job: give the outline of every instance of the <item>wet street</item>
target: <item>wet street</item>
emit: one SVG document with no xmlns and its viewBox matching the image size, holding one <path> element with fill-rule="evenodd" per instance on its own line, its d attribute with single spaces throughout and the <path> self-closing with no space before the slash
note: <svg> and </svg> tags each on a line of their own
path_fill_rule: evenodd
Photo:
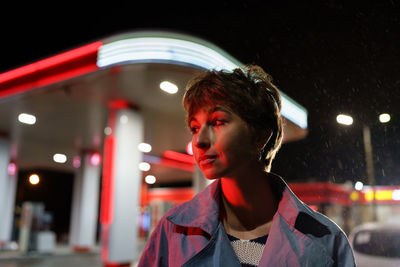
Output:
<svg viewBox="0 0 400 267">
<path fill-rule="evenodd" d="M 60 255 L 50 256 L 32 257 L 13 259 L 0 259 L 0 267 L 61 267 L 74 266 L 97 267 L 102 267 L 101 259 L 99 254 L 72 254 L 70 255 Z"/>
<path fill-rule="evenodd" d="M 0 251 L 0 267 L 68 267 L 72 266 L 83 267 L 102 267 L 101 255 L 99 247 L 95 249 L 91 252 L 84 252 L 78 253 L 70 251 L 72 250 L 67 246 L 58 246 L 55 250 L 53 254 L 46 254 L 32 253 L 25 255 L 21 255 L 15 251 Z M 133 267 L 138 264 L 134 262 L 130 265 Z"/>
</svg>

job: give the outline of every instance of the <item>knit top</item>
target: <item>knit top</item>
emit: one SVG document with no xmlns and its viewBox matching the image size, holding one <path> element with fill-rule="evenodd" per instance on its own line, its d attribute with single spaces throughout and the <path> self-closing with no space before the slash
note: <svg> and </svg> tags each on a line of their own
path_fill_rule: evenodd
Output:
<svg viewBox="0 0 400 267">
<path fill-rule="evenodd" d="M 251 267 L 258 266 L 259 262 L 261 259 L 268 235 L 265 235 L 254 239 L 248 240 L 242 240 L 228 234 L 228 237 L 233 248 L 240 262 L 243 267 Z"/>
</svg>

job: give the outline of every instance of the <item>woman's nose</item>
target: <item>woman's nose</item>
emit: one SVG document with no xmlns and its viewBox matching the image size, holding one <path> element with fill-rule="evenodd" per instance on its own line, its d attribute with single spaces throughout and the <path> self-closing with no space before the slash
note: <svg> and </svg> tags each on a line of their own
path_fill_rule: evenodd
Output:
<svg viewBox="0 0 400 267">
<path fill-rule="evenodd" d="M 206 148 L 210 146 L 210 137 L 209 128 L 207 127 L 201 127 L 197 136 L 196 135 L 195 143 L 196 147 L 201 148 Z"/>
</svg>

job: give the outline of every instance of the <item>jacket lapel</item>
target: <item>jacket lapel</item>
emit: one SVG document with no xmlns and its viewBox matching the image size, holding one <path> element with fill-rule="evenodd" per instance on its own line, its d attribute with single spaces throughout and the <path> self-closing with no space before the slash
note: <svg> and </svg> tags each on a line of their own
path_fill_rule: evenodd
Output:
<svg viewBox="0 0 400 267">
<path fill-rule="evenodd" d="M 221 266 L 238 267 L 242 267 L 235 253 L 225 232 L 223 228 L 221 222 L 218 226 L 217 232 L 215 234 L 210 240 L 210 242 L 203 249 L 184 264 L 183 263 L 182 267 L 199 266 Z"/>
<path fill-rule="evenodd" d="M 308 236 L 295 229 L 295 223 L 300 211 L 302 208 L 302 203 L 297 198 L 286 184 L 281 178 L 277 177 L 279 183 L 283 183 L 285 185 L 281 200 L 278 209 L 273 218 L 273 220 L 265 248 L 259 266 L 288 266 L 292 267 L 303 266 L 332 266 L 333 261 L 326 251 L 324 247 L 315 242 Z"/>
</svg>

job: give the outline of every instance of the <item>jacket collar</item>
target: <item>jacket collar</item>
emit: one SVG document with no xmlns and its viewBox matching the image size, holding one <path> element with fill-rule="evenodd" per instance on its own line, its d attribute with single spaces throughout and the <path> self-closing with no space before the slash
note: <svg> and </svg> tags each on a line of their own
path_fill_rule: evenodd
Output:
<svg viewBox="0 0 400 267">
<path fill-rule="evenodd" d="M 174 213 L 167 217 L 168 220 L 177 225 L 188 227 L 196 227 L 200 228 L 206 232 L 211 235 L 217 230 L 219 222 L 219 215 L 221 199 L 220 194 L 221 188 L 219 179 L 218 179 L 212 183 L 208 186 L 201 192 L 196 195 L 193 199 L 178 206 Z"/>
<path fill-rule="evenodd" d="M 208 234 L 213 235 L 217 229 L 219 222 L 219 216 L 221 201 L 221 182 L 219 178 L 198 194 L 190 201 L 178 206 L 174 213 L 167 217 L 168 220 L 177 225 L 188 227 L 198 227 L 207 232 Z M 268 175 L 277 199 L 280 200 L 278 207 L 277 213 L 284 219 L 291 229 L 293 230 L 299 211 L 309 212 L 304 205 L 293 193 L 281 177 L 270 172 Z"/>
</svg>

